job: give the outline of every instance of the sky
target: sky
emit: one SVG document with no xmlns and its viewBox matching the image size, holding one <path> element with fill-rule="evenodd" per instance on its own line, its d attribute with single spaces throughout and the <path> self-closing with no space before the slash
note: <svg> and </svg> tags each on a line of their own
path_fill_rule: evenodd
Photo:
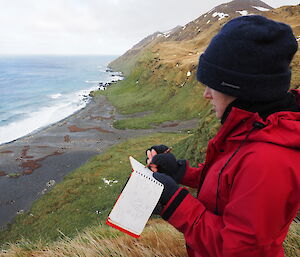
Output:
<svg viewBox="0 0 300 257">
<path fill-rule="evenodd" d="M 8 54 L 13 55 L 37 55 L 41 54 L 54 55 L 121 55 L 145 37 L 157 31 L 167 31 L 179 25 L 184 25 L 217 6 L 230 0 L 212 0 L 208 1 L 198 0 L 100 0 L 0 0 L 0 55 Z M 298 5 L 300 0 L 264 0 L 265 3 L 275 8 L 285 5 Z"/>
</svg>

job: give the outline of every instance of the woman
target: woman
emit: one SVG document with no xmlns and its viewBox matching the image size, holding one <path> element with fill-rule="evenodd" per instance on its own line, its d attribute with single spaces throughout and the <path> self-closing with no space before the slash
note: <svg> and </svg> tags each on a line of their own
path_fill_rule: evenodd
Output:
<svg viewBox="0 0 300 257">
<path fill-rule="evenodd" d="M 205 162 L 196 168 L 190 167 L 188 161 L 178 160 L 170 153 L 165 153 L 167 146 L 154 146 L 147 150 L 148 163 L 154 172 L 152 176 L 165 185 L 160 201 L 164 208 L 159 214 L 166 220 L 184 234 L 189 256 L 216 257 L 224 256 L 253 257 L 274 257 L 285 256 L 282 245 L 290 225 L 300 206 L 300 92 L 295 90 L 289 93 L 291 74 L 289 66 L 292 59 L 297 50 L 298 45 L 290 27 L 285 24 L 273 21 L 261 16 L 254 15 L 240 17 L 229 21 L 212 40 L 204 53 L 200 56 L 197 74 L 197 79 L 206 86 L 204 97 L 210 100 L 217 117 L 221 120 L 222 126 L 216 136 L 209 142 Z M 179 187 L 178 183 L 198 189 L 197 197 L 192 196 L 187 189 Z"/>
</svg>

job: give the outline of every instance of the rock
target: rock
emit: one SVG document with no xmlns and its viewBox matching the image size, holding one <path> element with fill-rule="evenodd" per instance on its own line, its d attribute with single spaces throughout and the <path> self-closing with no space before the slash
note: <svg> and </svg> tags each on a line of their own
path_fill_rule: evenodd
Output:
<svg viewBox="0 0 300 257">
<path fill-rule="evenodd" d="M 17 215 L 23 214 L 24 212 L 24 210 L 19 210 L 18 212 L 17 210 Z"/>
<path fill-rule="evenodd" d="M 46 185 L 47 187 L 51 187 L 55 185 L 56 181 L 55 183 L 55 180 L 51 180 L 47 182 Z"/>
</svg>

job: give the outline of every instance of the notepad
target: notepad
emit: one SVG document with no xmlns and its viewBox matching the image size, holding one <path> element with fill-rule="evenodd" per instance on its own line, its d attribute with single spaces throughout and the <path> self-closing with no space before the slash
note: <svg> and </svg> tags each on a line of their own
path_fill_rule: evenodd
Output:
<svg viewBox="0 0 300 257">
<path fill-rule="evenodd" d="M 120 195 L 107 219 L 106 223 L 111 226 L 136 238 L 138 238 L 142 232 L 155 207 L 157 204 L 162 193 L 164 186 L 152 176 L 152 171 L 130 156 L 129 158 L 133 170 L 130 177 Z"/>
</svg>

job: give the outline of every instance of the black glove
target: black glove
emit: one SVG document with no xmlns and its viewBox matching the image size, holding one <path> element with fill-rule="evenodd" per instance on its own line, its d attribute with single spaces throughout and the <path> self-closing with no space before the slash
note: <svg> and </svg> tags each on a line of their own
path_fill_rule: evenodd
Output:
<svg viewBox="0 0 300 257">
<path fill-rule="evenodd" d="M 169 176 L 165 174 L 157 172 L 154 172 L 153 175 L 154 178 L 164 185 L 164 188 L 161 196 L 159 202 L 163 205 L 167 204 L 168 202 L 175 193 L 179 188 L 179 187 L 175 180 Z"/>
<path fill-rule="evenodd" d="M 171 153 L 166 153 L 162 154 L 158 154 L 153 157 L 151 162 L 150 165 L 150 169 L 152 164 L 156 166 L 158 172 L 167 174 L 168 175 L 174 179 L 177 183 L 181 183 L 180 182 L 183 177 L 185 173 L 186 167 L 186 160 L 176 160 L 175 156 Z"/>
<path fill-rule="evenodd" d="M 149 150 L 151 152 L 152 149 L 156 151 L 157 154 L 165 153 L 169 151 L 170 151 L 171 148 L 165 145 L 161 144 L 162 145 L 155 145 L 147 149 L 145 153 L 146 155 L 146 164 L 148 164 L 148 156 L 147 154 Z"/>
<path fill-rule="evenodd" d="M 160 201 L 159 201 L 153 211 L 151 215 L 160 215 L 164 207 Z"/>
</svg>

